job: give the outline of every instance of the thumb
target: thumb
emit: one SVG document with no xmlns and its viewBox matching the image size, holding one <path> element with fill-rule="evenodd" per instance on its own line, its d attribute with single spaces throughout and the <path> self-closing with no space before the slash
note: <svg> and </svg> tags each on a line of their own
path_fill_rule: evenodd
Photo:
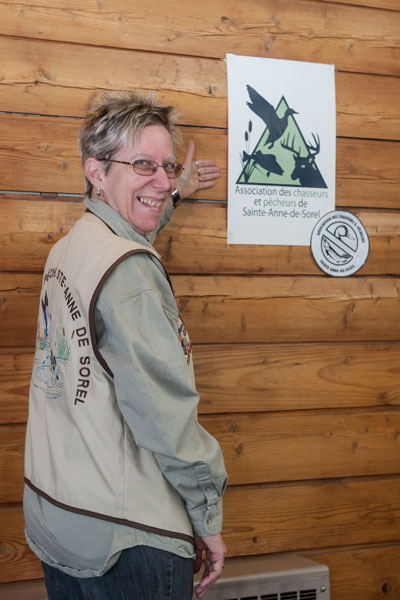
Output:
<svg viewBox="0 0 400 600">
<path fill-rule="evenodd" d="M 191 165 L 193 158 L 195 150 L 195 145 L 194 143 L 191 139 L 188 144 L 188 146 L 185 157 L 184 156 L 183 166 L 186 172 L 187 172 L 191 170 Z"/>
</svg>

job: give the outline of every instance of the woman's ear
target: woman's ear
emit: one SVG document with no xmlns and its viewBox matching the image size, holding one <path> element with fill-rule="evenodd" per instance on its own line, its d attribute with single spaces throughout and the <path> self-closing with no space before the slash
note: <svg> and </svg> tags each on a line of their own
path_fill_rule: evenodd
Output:
<svg viewBox="0 0 400 600">
<path fill-rule="evenodd" d="M 103 166 L 101 162 L 93 158 L 88 158 L 85 162 L 84 167 L 84 171 L 87 179 L 91 182 L 93 186 L 97 187 L 98 186 L 102 187 L 104 180 L 105 175 Z"/>
</svg>

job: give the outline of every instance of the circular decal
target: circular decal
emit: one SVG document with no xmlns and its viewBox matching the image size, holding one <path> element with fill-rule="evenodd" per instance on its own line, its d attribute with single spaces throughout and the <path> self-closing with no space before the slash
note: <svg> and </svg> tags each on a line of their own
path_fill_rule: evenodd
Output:
<svg viewBox="0 0 400 600">
<path fill-rule="evenodd" d="M 315 225 L 311 235 L 311 251 L 316 262 L 320 269 L 331 276 L 340 277 L 350 276 L 359 270 L 366 262 L 369 252 L 369 240 L 368 235 L 361 221 L 352 213 L 344 211 L 333 211 L 324 215 Z"/>
</svg>

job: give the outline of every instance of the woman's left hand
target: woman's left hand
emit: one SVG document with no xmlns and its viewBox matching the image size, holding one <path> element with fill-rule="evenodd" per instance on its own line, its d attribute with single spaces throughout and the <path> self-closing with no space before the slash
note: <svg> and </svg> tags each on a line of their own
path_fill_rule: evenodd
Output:
<svg viewBox="0 0 400 600">
<path fill-rule="evenodd" d="M 195 145 L 193 141 L 189 141 L 188 148 L 183 162 L 184 170 L 181 176 L 176 179 L 176 186 L 182 199 L 188 197 L 200 189 L 210 188 L 215 185 L 216 181 L 220 176 L 220 169 L 213 160 L 205 159 L 193 160 L 195 149 Z"/>
</svg>

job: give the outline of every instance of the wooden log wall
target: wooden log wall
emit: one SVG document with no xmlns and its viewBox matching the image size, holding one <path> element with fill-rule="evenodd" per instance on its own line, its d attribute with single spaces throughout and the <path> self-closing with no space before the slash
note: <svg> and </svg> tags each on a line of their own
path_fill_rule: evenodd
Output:
<svg viewBox="0 0 400 600">
<path fill-rule="evenodd" d="M 309 556 L 331 567 L 331 600 L 400 599 L 400 330 L 399 307 L 400 275 L 400 0 L 273 0 L 133 1 L 0 0 L 0 220 L 1 310 L 0 367 L 0 584 L 41 579 L 41 566 L 24 541 L 22 505 L 24 441 L 28 393 L 42 268 L 48 251 L 82 213 L 82 181 L 76 137 L 88 97 L 103 90 L 140 88 L 154 91 L 181 110 L 180 126 L 185 140 L 194 139 L 198 157 L 213 157 L 223 167 L 219 185 L 183 203 L 157 243 L 172 276 L 178 303 L 192 335 L 202 423 L 221 442 L 231 481 L 225 497 L 225 537 L 230 558 L 289 551 Z M 225 53 L 237 54 L 328 63 L 336 66 L 337 120 L 337 206 L 357 213 L 368 231 L 372 248 L 367 263 L 353 278 L 333 279 L 319 272 L 307 247 L 226 246 L 227 95 Z"/>
</svg>

